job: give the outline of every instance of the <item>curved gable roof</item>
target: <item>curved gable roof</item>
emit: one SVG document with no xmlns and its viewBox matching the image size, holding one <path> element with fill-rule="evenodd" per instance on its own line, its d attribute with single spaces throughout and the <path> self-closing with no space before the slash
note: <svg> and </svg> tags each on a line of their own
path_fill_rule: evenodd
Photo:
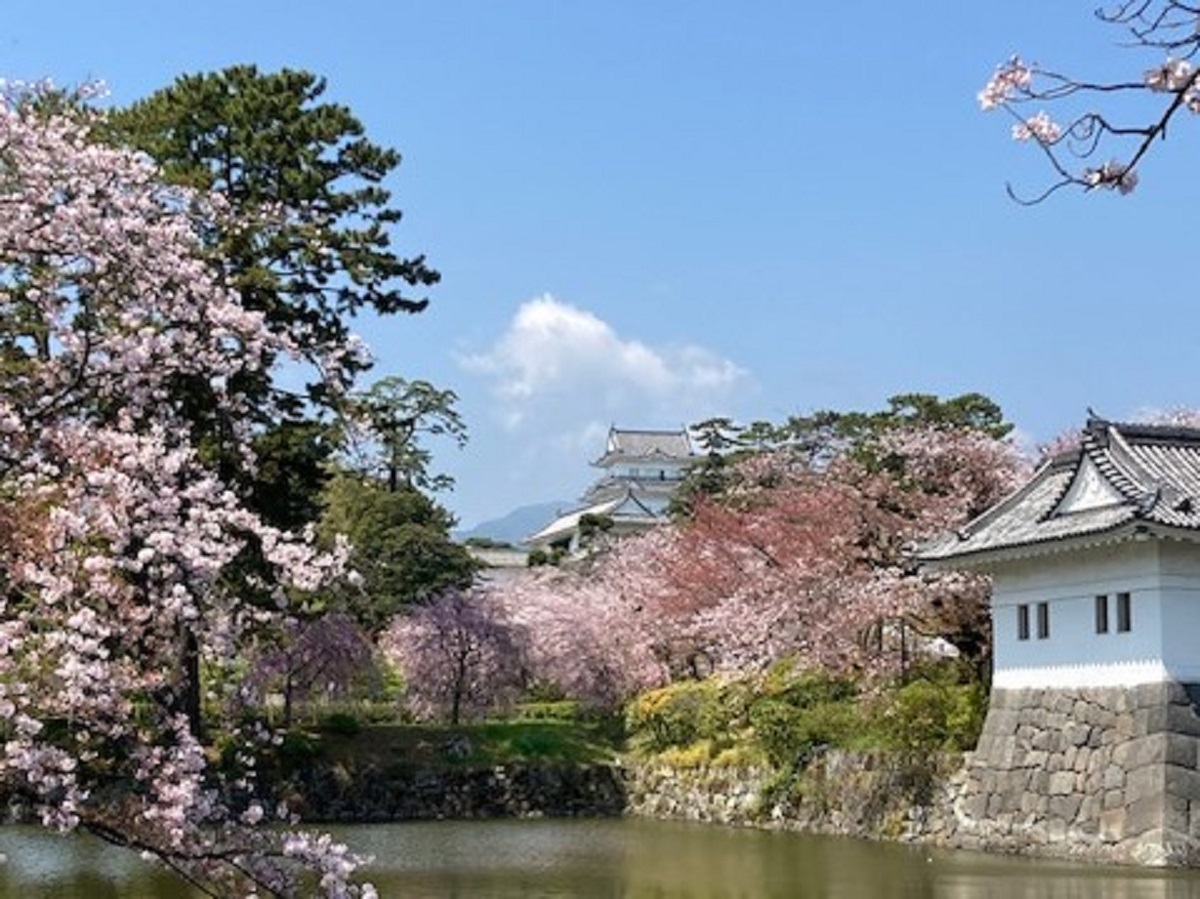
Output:
<svg viewBox="0 0 1200 899">
<path fill-rule="evenodd" d="M 1114 423 L 1093 417 L 1086 423 L 1079 450 L 1056 457 L 1040 467 L 1023 487 L 955 533 L 945 534 L 922 547 L 917 556 L 922 560 L 935 563 L 969 562 L 1012 550 L 1041 551 L 1078 537 L 1119 536 L 1136 525 L 1193 531 L 1200 539 L 1200 429 L 1169 426 Z"/>
</svg>

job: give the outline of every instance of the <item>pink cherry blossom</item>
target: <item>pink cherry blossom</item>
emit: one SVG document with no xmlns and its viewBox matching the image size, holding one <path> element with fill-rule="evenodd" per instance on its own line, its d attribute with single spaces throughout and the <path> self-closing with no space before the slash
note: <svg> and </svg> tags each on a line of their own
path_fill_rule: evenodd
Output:
<svg viewBox="0 0 1200 899">
<path fill-rule="evenodd" d="M 309 868 L 327 896 L 360 896 L 350 877 L 358 860 L 342 846 L 318 837 L 292 847 L 289 836 L 259 827 L 266 810 L 252 802 L 252 774 L 224 789 L 180 704 L 188 675 L 180 661 L 189 642 L 199 647 L 205 668 L 236 688 L 238 655 L 256 629 L 286 621 L 292 597 L 341 576 L 346 553 L 318 553 L 309 534 L 285 534 L 261 522 L 198 456 L 179 396 L 180 383 L 202 384 L 233 417 L 245 412 L 246 400 L 233 386 L 274 359 L 295 355 L 290 336 L 269 331 L 260 314 L 246 310 L 199 251 L 203 225 L 228 214 L 219 200 L 164 186 L 147 159 L 92 140 L 93 112 L 52 112 L 26 101 L 34 88 L 9 84 L 0 103 L 0 143 L 5 147 L 0 197 L 0 706 L 8 725 L 0 757 L 0 777 L 52 827 L 84 829 L 157 858 L 210 891 L 310 896 L 303 869 Z M 230 724 L 229 738 L 253 749 L 270 735 Z M 331 365 L 357 349 L 330 346 Z"/>
</svg>

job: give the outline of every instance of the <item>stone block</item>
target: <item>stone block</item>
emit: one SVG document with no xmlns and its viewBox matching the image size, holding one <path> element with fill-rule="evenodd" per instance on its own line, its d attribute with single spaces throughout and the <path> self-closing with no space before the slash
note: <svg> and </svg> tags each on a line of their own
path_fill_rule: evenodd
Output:
<svg viewBox="0 0 1200 899">
<path fill-rule="evenodd" d="M 1164 784 L 1164 772 L 1161 765 L 1153 765 L 1131 770 L 1127 772 L 1125 787 L 1125 792 L 1127 804 L 1131 805 L 1146 798 L 1162 796 Z"/>
<path fill-rule="evenodd" d="M 1167 754 L 1168 734 L 1164 733 L 1157 733 L 1134 738 L 1119 746 L 1114 751 L 1114 762 L 1130 770 L 1138 769 L 1148 765 L 1154 765 L 1164 763 Z"/>
<path fill-rule="evenodd" d="M 1105 811 L 1109 811 L 1119 809 L 1124 809 L 1126 804 L 1124 791 L 1121 789 L 1114 789 L 1112 790 L 1106 790 L 1103 797 L 1103 806 Z"/>
<path fill-rule="evenodd" d="M 968 796 L 962 804 L 962 810 L 964 815 L 969 819 L 977 821 L 985 820 L 988 801 L 988 795 L 981 793 L 975 793 Z"/>
<path fill-rule="evenodd" d="M 1068 830 L 1068 821 L 1058 818 L 1052 818 L 1046 822 L 1045 829 L 1046 840 L 1052 844 L 1061 844 L 1066 841 Z"/>
<path fill-rule="evenodd" d="M 1077 814 L 1077 819 L 1080 823 L 1087 822 L 1097 822 L 1103 810 L 1103 803 L 1102 794 L 1098 793 L 1088 793 L 1083 796 Z"/>
<path fill-rule="evenodd" d="M 1051 796 L 1063 796 L 1076 792 L 1077 776 L 1074 771 L 1060 771 L 1049 775 L 1048 792 Z"/>
<path fill-rule="evenodd" d="M 1200 756 L 1200 739 L 1194 736 L 1176 732 L 1166 733 L 1166 744 L 1164 758 L 1165 763 L 1187 767 L 1195 767 Z"/>
<path fill-rule="evenodd" d="M 1066 690 L 1054 690 L 1052 697 L 1049 703 L 1043 703 L 1041 707 L 1048 708 L 1056 715 L 1061 716 L 1065 719 L 1073 713 L 1076 699 L 1076 695 L 1074 691 Z"/>
<path fill-rule="evenodd" d="M 1195 801 L 1200 803 L 1200 773 L 1195 768 L 1169 764 L 1165 766 L 1164 791 L 1168 797 L 1180 799 L 1187 802 Z"/>
<path fill-rule="evenodd" d="M 1196 714 L 1195 708 L 1189 704 L 1185 705 L 1173 704 L 1166 708 L 1167 718 L 1166 729 L 1177 734 L 1184 734 L 1194 737 L 1200 736 L 1200 715 Z"/>
<path fill-rule="evenodd" d="M 1164 705 L 1155 705 L 1137 708 L 1133 715 L 1134 737 L 1146 735 L 1161 733 L 1169 729 L 1168 722 L 1168 707 Z"/>
<path fill-rule="evenodd" d="M 999 818 L 1005 810 L 1004 805 L 1005 794 L 1001 792 L 994 792 L 987 795 L 986 816 L 994 820 Z"/>
<path fill-rule="evenodd" d="M 1193 802 L 1189 803 L 1189 826 L 1188 831 L 1190 836 L 1194 839 L 1200 840 L 1200 802 Z"/>
<path fill-rule="evenodd" d="M 1125 831 L 1126 810 L 1122 808 L 1107 809 L 1100 815 L 1100 838 L 1106 842 L 1117 843 L 1124 839 Z"/>
<path fill-rule="evenodd" d="M 1068 746 L 1073 747 L 1077 747 L 1086 745 L 1091 733 L 1091 726 L 1080 722 L 1073 722 L 1067 724 L 1064 730 L 1064 737 Z"/>
<path fill-rule="evenodd" d="M 997 741 L 997 743 L 990 758 L 990 763 L 998 769 L 1006 770 L 1013 767 L 1014 758 L 1017 751 L 1017 741 L 1011 738 L 1006 738 Z"/>
<path fill-rule="evenodd" d="M 1014 710 L 1023 706 L 1024 704 L 1021 690 L 1005 689 L 994 689 L 991 693 L 989 700 L 989 710 Z"/>
<path fill-rule="evenodd" d="M 1051 774 L 1044 769 L 1035 771 L 1031 777 L 1030 788 L 1033 792 L 1045 795 L 1049 793 L 1049 789 Z"/>
<path fill-rule="evenodd" d="M 1130 691 L 1126 688 L 1113 688 L 1115 689 L 1105 691 L 1105 696 L 1101 703 L 1105 707 L 1118 714 L 1128 712 L 1132 706 Z"/>
<path fill-rule="evenodd" d="M 1151 832 L 1162 827 L 1164 818 L 1164 802 L 1162 794 L 1143 797 L 1130 803 L 1125 810 L 1124 833 L 1127 837 L 1134 837 Z"/>
<path fill-rule="evenodd" d="M 1079 773 L 1085 773 L 1093 769 L 1090 763 L 1094 752 L 1086 746 L 1077 748 L 1075 755 L 1073 768 Z"/>
<path fill-rule="evenodd" d="M 1134 708 L 1139 709 L 1158 708 L 1168 703 L 1168 683 L 1156 682 L 1138 685 L 1132 688 L 1131 697 Z"/>
<path fill-rule="evenodd" d="M 1165 828 L 1178 833 L 1187 833 L 1189 826 L 1189 813 L 1190 803 L 1188 799 L 1169 793 L 1165 796 L 1163 823 Z"/>
<path fill-rule="evenodd" d="M 1076 793 L 1068 795 L 1058 795 L 1051 797 L 1048 808 L 1049 813 L 1052 819 L 1060 820 L 1068 824 L 1074 822 L 1082 804 L 1082 797 Z"/>
<path fill-rule="evenodd" d="M 1135 732 L 1135 725 L 1133 713 L 1126 713 L 1118 716 L 1109 731 L 1114 734 L 1116 739 L 1121 740 L 1127 739 L 1133 736 Z"/>
<path fill-rule="evenodd" d="M 1040 799 L 1044 798 L 1037 794 L 1028 791 L 1021 794 L 1020 799 L 1019 810 L 1021 814 L 1027 816 L 1036 814 L 1039 811 Z"/>
</svg>

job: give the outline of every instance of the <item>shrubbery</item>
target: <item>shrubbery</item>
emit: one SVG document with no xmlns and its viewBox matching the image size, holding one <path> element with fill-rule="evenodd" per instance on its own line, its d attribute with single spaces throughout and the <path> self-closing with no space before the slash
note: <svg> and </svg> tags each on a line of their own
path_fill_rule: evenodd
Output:
<svg viewBox="0 0 1200 899">
<path fill-rule="evenodd" d="M 761 676 L 734 681 L 720 678 L 680 682 L 642 694 L 627 706 L 626 723 L 632 749 L 691 766 L 734 752 L 739 760 L 761 759 L 782 770 L 802 765 L 815 753 L 825 749 L 879 749 L 923 753 L 964 750 L 974 746 L 988 705 L 985 686 L 968 678 L 953 663 L 937 662 L 910 673 L 908 682 L 862 697 L 853 681 L 779 664 Z"/>
<path fill-rule="evenodd" d="M 986 686 L 976 681 L 961 682 L 952 666 L 940 666 L 924 671 L 922 677 L 913 680 L 883 697 L 875 718 L 875 726 L 886 748 L 919 752 L 958 751 L 970 749 L 975 745 L 986 714 L 988 698 Z"/>
</svg>

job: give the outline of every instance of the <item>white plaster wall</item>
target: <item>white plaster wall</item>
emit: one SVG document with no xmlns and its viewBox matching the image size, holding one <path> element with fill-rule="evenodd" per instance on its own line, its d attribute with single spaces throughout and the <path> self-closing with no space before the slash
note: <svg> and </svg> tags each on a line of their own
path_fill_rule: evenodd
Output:
<svg viewBox="0 0 1200 899">
<path fill-rule="evenodd" d="M 1160 545 L 1160 573 L 1162 616 L 1163 655 L 1164 665 L 1175 679 L 1187 682 L 1200 682 L 1200 548 L 1190 543 L 1163 541 Z"/>
<path fill-rule="evenodd" d="M 1168 677 L 1163 615 L 1163 581 L 1158 540 L 1124 543 L 1000 564 L 993 571 L 994 684 L 998 687 L 1060 686 L 1064 687 L 1109 686 L 1157 681 Z M 1131 631 L 1117 633 L 1116 593 L 1131 593 Z M 1103 635 L 1095 632 L 1095 595 L 1109 596 L 1109 631 Z M 1047 602 L 1050 609 L 1050 638 L 1037 638 L 1037 604 Z M 1029 604 L 1030 639 L 1017 640 L 1018 605 Z M 1189 626 L 1200 625 L 1198 607 L 1174 601 L 1170 605 L 1182 627 L 1186 612 L 1196 618 Z M 1182 655 L 1173 660 L 1183 665 Z M 1191 652 L 1200 652 L 1199 644 Z"/>
</svg>

